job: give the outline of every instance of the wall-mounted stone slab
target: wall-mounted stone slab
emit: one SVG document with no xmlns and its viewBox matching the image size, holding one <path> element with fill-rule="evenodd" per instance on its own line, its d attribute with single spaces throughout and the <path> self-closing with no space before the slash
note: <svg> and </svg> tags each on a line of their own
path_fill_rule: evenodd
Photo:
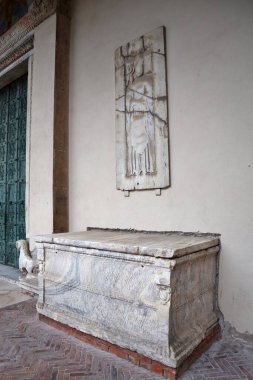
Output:
<svg viewBox="0 0 253 380">
<path fill-rule="evenodd" d="M 165 28 L 161 27 L 119 47 L 115 52 L 115 83 L 116 121 L 116 159 L 117 189 L 124 190 L 134 190 L 163 188 L 169 186 L 169 167 L 167 94 L 166 69 Z"/>
</svg>

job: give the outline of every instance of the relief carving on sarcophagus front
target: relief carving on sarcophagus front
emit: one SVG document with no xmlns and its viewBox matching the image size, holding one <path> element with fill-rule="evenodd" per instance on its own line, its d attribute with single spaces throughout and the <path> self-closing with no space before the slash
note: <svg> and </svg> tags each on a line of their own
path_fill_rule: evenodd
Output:
<svg viewBox="0 0 253 380">
<path fill-rule="evenodd" d="M 115 74 L 116 96 L 116 133 L 117 173 L 117 188 L 121 190 L 134 190 L 163 188 L 169 186 L 169 163 L 168 140 L 168 122 L 167 99 L 165 40 L 165 29 L 161 27 L 151 32 L 118 48 L 115 53 Z"/>
</svg>

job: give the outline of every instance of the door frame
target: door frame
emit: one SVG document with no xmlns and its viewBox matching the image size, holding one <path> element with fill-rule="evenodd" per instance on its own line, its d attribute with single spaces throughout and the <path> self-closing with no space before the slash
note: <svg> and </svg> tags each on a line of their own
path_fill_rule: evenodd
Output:
<svg viewBox="0 0 253 380">
<path fill-rule="evenodd" d="M 68 231 L 68 193 L 69 189 L 68 176 L 68 115 L 69 93 L 69 61 L 71 0 L 34 0 L 29 7 L 28 12 L 15 24 L 0 37 L 0 89 L 28 72 L 27 116 L 26 143 L 26 198 L 25 203 L 26 235 L 33 249 L 34 245 L 33 236 L 40 234 L 49 234 Z"/>
<path fill-rule="evenodd" d="M 17 79 L 21 77 L 25 74 L 27 74 L 27 101 L 26 134 L 26 177 L 25 200 L 25 215 L 26 237 L 30 236 L 29 235 L 30 224 L 29 222 L 30 200 L 30 177 L 31 139 L 31 112 L 32 90 L 32 80 L 33 58 L 33 51 L 31 51 L 25 55 L 4 70 L 0 74 L 0 89 L 7 86 Z"/>
</svg>

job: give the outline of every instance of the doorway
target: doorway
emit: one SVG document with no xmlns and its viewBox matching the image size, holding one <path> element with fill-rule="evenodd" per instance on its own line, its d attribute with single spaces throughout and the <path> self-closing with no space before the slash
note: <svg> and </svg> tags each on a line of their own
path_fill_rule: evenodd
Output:
<svg viewBox="0 0 253 380">
<path fill-rule="evenodd" d="M 18 267 L 18 253 L 16 247 L 16 240 L 22 239 L 26 239 L 25 218 L 25 200 L 26 178 L 26 131 L 27 109 L 27 74 L 0 90 L 0 263 L 3 264 Z"/>
</svg>

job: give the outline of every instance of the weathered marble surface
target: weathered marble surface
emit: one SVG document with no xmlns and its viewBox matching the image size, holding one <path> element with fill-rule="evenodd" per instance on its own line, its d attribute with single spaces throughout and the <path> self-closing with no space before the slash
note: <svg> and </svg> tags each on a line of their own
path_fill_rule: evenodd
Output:
<svg viewBox="0 0 253 380">
<path fill-rule="evenodd" d="M 161 27 L 119 47 L 115 52 L 115 88 L 116 116 L 116 142 L 117 164 L 117 188 L 123 190 L 133 190 L 163 188 L 169 186 L 168 126 L 167 104 L 166 61 L 165 38 L 165 28 Z"/>
<path fill-rule="evenodd" d="M 212 236 L 199 236 L 179 234 L 138 233 L 94 230 L 72 234 L 59 234 L 36 238 L 38 259 L 40 263 L 38 312 L 66 324 L 118 345 L 138 352 L 173 367 L 177 367 L 202 340 L 206 332 L 218 319 L 216 296 L 217 255 L 219 251 L 219 238 Z"/>
<path fill-rule="evenodd" d="M 178 257 L 197 251 L 215 246 L 219 244 L 219 240 L 218 236 L 211 236 L 203 234 L 188 234 L 179 232 L 171 233 L 132 232 L 127 230 L 102 230 L 94 228 L 88 231 L 84 231 L 72 233 L 65 233 L 49 235 L 39 236 L 36 237 L 36 241 L 39 242 L 59 244 L 75 247 L 101 249 L 117 252 L 128 253 L 138 255 L 144 255 L 169 258 Z"/>
</svg>

